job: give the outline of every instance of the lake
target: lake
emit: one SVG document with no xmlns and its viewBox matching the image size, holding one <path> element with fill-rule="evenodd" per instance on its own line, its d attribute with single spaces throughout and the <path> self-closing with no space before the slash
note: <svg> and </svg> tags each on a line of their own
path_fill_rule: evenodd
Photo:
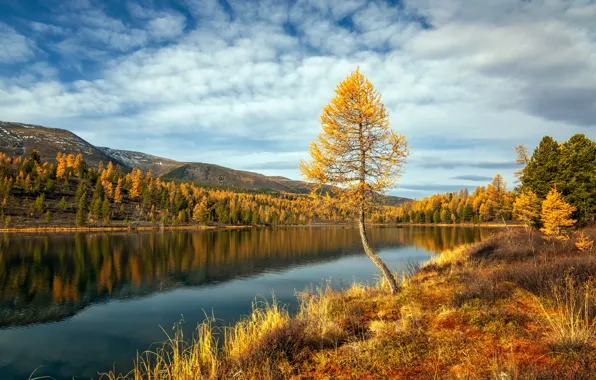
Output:
<svg viewBox="0 0 596 380">
<path fill-rule="evenodd" d="M 112 368 L 128 371 L 137 352 L 165 339 L 163 329 L 169 332 L 174 323 L 183 320 L 183 326 L 189 333 L 208 315 L 214 314 L 223 323 L 230 323 L 249 312 L 257 294 L 270 299 L 272 294 L 293 311 L 297 305 L 295 292 L 326 283 L 337 288 L 350 285 L 353 281 L 373 282 L 378 279 L 378 270 L 363 253 L 357 228 L 343 226 L 318 227 L 257 228 L 236 230 L 174 231 L 128 233 L 26 234 L 0 234 L 0 379 L 27 379 L 37 367 L 36 376 L 48 375 L 57 378 L 94 378 Z M 409 262 L 423 263 L 434 253 L 462 244 L 482 240 L 495 231 L 486 228 L 458 227 L 379 227 L 368 229 L 371 243 L 392 270 L 405 271 Z"/>
</svg>

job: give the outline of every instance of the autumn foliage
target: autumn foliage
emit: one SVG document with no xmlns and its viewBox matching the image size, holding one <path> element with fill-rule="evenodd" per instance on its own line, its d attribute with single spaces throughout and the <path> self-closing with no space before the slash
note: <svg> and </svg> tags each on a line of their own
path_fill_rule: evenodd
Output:
<svg viewBox="0 0 596 380">
<path fill-rule="evenodd" d="M 542 205 L 541 218 L 542 218 L 543 226 L 541 230 L 547 237 L 559 240 L 568 240 L 568 228 L 572 227 L 575 223 L 575 220 L 571 219 L 571 214 L 575 211 L 574 207 L 565 202 L 561 195 L 554 187 L 548 194 Z"/>
<path fill-rule="evenodd" d="M 369 257 L 382 272 L 385 278 L 389 282 L 393 293 L 397 292 L 397 284 L 384 262 L 379 258 L 369 246 L 364 223 L 369 209 L 375 206 L 375 198 L 396 183 L 401 174 L 409 152 L 404 136 L 398 134 L 390 129 L 388 115 L 379 93 L 368 80 L 357 69 L 335 88 L 336 95 L 324 109 L 320 120 L 322 128 L 317 140 L 310 145 L 309 151 L 311 162 L 301 161 L 300 168 L 303 175 L 306 179 L 320 185 L 334 185 L 335 201 L 349 213 L 355 215 L 358 221 L 364 249 Z"/>
</svg>

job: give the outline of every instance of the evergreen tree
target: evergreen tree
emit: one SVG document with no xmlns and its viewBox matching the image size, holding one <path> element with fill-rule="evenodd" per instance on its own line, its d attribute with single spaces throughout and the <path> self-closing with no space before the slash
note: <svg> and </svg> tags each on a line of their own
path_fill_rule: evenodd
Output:
<svg viewBox="0 0 596 380">
<path fill-rule="evenodd" d="M 62 211 L 66 211 L 67 205 L 66 198 L 63 196 L 60 201 L 59 203 L 59 207 Z"/>
<path fill-rule="evenodd" d="M 441 219 L 441 218 L 439 210 L 435 210 L 433 215 L 433 219 L 432 222 L 435 223 L 440 223 Z"/>
<path fill-rule="evenodd" d="M 104 223 L 109 223 L 111 218 L 111 209 L 110 202 L 107 196 L 103 199 L 102 207 L 101 211 Z"/>
<path fill-rule="evenodd" d="M 560 158 L 561 154 L 559 145 L 552 137 L 545 136 L 535 150 L 527 165 L 523 171 L 521 178 L 523 189 L 533 191 L 540 199 L 544 199 L 549 192 L 558 182 Z"/>
<path fill-rule="evenodd" d="M 561 146 L 560 165 L 559 175 L 557 181 L 558 190 L 564 195 L 566 201 L 575 206 L 576 210 L 574 216 L 580 224 L 586 224 L 594 221 L 596 214 L 596 143 L 587 138 L 582 134 L 576 134 Z"/>
<path fill-rule="evenodd" d="M 86 193 L 83 193 L 80 197 L 78 204 L 77 212 L 76 217 L 76 223 L 79 227 L 80 226 L 84 225 L 86 223 L 87 215 Z"/>
</svg>

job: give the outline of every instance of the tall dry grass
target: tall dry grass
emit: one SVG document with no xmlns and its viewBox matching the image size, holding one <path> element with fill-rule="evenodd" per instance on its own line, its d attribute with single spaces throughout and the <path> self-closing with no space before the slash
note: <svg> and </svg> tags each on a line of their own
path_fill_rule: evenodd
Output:
<svg viewBox="0 0 596 380">
<path fill-rule="evenodd" d="M 539 301 L 542 310 L 551 332 L 551 338 L 555 346 L 564 349 L 580 349 L 592 343 L 596 340 L 596 290 L 593 279 L 583 283 L 577 283 L 573 277 L 568 274 L 562 283 L 554 284 L 552 288 L 552 297 L 546 301 Z M 552 303 L 552 307 L 548 306 Z"/>
<path fill-rule="evenodd" d="M 287 323 L 290 318 L 287 309 L 274 299 L 272 302 L 263 301 L 259 302 L 255 301 L 250 314 L 232 326 L 223 328 L 214 326 L 215 319 L 211 317 L 198 325 L 195 334 L 190 340 L 185 336 L 182 326 L 182 321 L 176 324 L 172 336 L 164 330 L 167 340 L 154 350 L 149 350 L 137 356 L 133 370 L 127 373 L 118 373 L 114 370 L 101 375 L 102 379 L 115 380 L 133 379 L 138 380 L 161 380 L 172 379 L 187 380 L 219 378 L 226 369 L 229 361 L 237 360 L 252 347 L 256 345 L 267 333 Z M 219 346 L 219 339 L 223 335 L 223 345 Z"/>
</svg>

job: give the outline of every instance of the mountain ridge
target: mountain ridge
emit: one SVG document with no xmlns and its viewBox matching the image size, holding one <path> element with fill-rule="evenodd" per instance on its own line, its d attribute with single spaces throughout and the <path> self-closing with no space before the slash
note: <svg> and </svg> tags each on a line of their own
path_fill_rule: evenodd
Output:
<svg viewBox="0 0 596 380">
<path fill-rule="evenodd" d="M 95 146 L 74 133 L 64 129 L 17 122 L 0 121 L 0 151 L 10 156 L 21 156 L 29 154 L 34 148 L 40 152 L 42 160 L 54 161 L 58 152 L 80 154 L 92 166 L 97 166 L 101 162 L 106 163 L 111 161 L 119 165 L 125 170 L 139 169 L 145 172 L 150 171 L 156 175 L 165 179 L 172 180 L 192 181 L 204 185 L 226 188 L 232 188 L 250 190 L 266 190 L 302 194 L 308 193 L 313 185 L 309 183 L 280 176 L 267 176 L 263 174 L 244 170 L 234 169 L 211 163 L 178 161 L 141 152 Z M 408 201 L 408 198 L 386 196 L 383 203 L 393 205 Z"/>
</svg>

